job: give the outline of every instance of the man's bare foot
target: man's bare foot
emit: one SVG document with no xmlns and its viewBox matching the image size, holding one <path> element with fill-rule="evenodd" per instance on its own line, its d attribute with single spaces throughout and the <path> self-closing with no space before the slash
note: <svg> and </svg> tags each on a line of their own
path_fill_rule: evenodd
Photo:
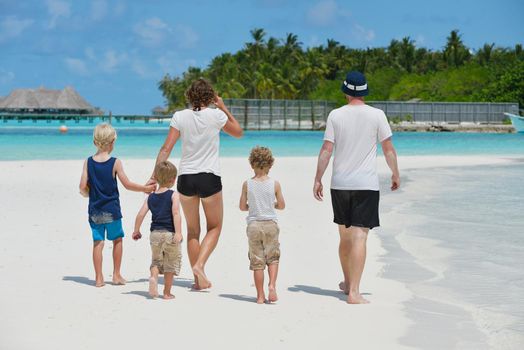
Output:
<svg viewBox="0 0 524 350">
<path fill-rule="evenodd" d="M 95 287 L 99 287 L 97 288 L 105 286 L 105 283 L 103 279 L 99 280 L 96 280 L 95 283 Z"/>
<path fill-rule="evenodd" d="M 115 285 L 125 285 L 127 281 L 120 275 L 115 275 L 117 276 L 113 276 L 112 283 Z"/>
<path fill-rule="evenodd" d="M 149 282 L 149 295 L 154 298 L 158 297 L 158 283 L 156 278 L 154 277 L 150 277 Z"/>
<path fill-rule="evenodd" d="M 172 299 L 176 298 L 175 297 L 175 296 L 169 293 L 170 294 L 163 294 L 163 299 L 167 300 Z"/>
<path fill-rule="evenodd" d="M 369 301 L 362 297 L 362 296 L 363 295 L 350 293 L 348 296 L 347 303 L 352 304 L 366 304 L 370 303 Z"/>
<path fill-rule="evenodd" d="M 279 299 L 278 298 L 276 291 L 276 288 L 272 286 L 269 286 L 269 290 L 268 299 L 269 302 L 275 302 Z"/>
<path fill-rule="evenodd" d="M 191 287 L 192 290 L 201 290 L 201 289 L 198 283 L 197 284 L 196 282 L 192 284 Z"/>
<path fill-rule="evenodd" d="M 339 284 L 339 289 L 344 292 L 344 294 L 348 295 L 349 293 L 349 288 L 346 288 L 346 285 L 344 281 L 341 281 Z"/>
<path fill-rule="evenodd" d="M 207 278 L 202 268 L 195 265 L 192 269 L 194 274 L 197 276 L 198 280 L 198 285 L 200 288 L 200 290 L 210 288 L 212 285 L 210 281 Z"/>
<path fill-rule="evenodd" d="M 266 303 L 265 295 L 264 295 L 257 297 L 257 301 L 256 299 L 257 304 L 262 304 Z"/>
</svg>

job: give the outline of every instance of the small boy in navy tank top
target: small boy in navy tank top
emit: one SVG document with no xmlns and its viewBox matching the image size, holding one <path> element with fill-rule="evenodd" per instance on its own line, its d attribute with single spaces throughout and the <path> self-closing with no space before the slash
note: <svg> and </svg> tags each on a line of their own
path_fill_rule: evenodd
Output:
<svg viewBox="0 0 524 350">
<path fill-rule="evenodd" d="M 248 225 L 246 232 L 248 237 L 250 269 L 253 270 L 255 285 L 257 292 L 257 303 L 262 304 L 266 302 L 264 287 L 264 270 L 266 265 L 268 266 L 269 280 L 268 290 L 269 292 L 267 301 L 272 302 L 277 301 L 276 284 L 280 256 L 279 229 L 275 209 L 284 210 L 285 203 L 279 182 L 269 177 L 268 173 L 275 161 L 269 148 L 256 146 L 250 153 L 249 161 L 255 175 L 243 183 L 239 206 L 241 211 L 250 211 L 246 220 Z"/>
<path fill-rule="evenodd" d="M 134 231 L 132 238 L 136 240 L 141 238 L 140 228 L 148 211 L 152 212 L 152 222 L 150 228 L 150 242 L 152 254 L 152 261 L 150 267 L 149 292 L 150 296 L 154 297 L 158 297 L 158 278 L 159 274 L 164 274 L 164 282 L 163 299 L 173 299 L 174 295 L 170 294 L 174 276 L 178 276 L 180 271 L 182 254 L 181 249 L 182 234 L 181 233 L 181 219 L 179 207 L 179 198 L 178 193 L 170 189 L 174 186 L 177 174 L 177 169 L 171 162 L 165 161 L 157 164 L 154 171 L 154 175 L 157 181 L 159 188 L 148 196 L 136 217 Z"/>
<path fill-rule="evenodd" d="M 110 156 L 116 139 L 116 132 L 112 126 L 103 122 L 95 127 L 93 138 L 94 144 L 97 148 L 96 154 L 86 160 L 84 164 L 79 187 L 81 195 L 89 198 L 88 214 L 93 240 L 93 262 L 95 270 L 95 287 L 101 287 L 105 285 L 102 269 L 102 253 L 105 237 L 113 242 L 113 258 L 114 266 L 112 282 L 117 285 L 122 285 L 126 282 L 120 271 L 122 255 L 122 240 L 124 233 L 121 220 L 122 216 L 121 212 L 117 179 L 129 190 L 148 193 L 154 190 L 154 185 L 145 186 L 134 183 L 130 181 L 124 171 L 122 163 L 119 159 Z"/>
</svg>

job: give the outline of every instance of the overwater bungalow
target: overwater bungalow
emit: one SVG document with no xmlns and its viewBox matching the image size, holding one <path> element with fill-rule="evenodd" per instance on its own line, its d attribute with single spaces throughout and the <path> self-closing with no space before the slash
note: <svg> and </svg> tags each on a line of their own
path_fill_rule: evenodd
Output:
<svg viewBox="0 0 524 350">
<path fill-rule="evenodd" d="M 0 97 L 0 113 L 14 114 L 47 115 L 58 115 L 62 114 L 75 115 L 83 115 L 102 114 L 101 111 L 91 105 L 71 87 L 66 87 L 62 90 L 52 90 L 41 87 L 36 89 L 15 89 L 6 97 Z"/>
</svg>

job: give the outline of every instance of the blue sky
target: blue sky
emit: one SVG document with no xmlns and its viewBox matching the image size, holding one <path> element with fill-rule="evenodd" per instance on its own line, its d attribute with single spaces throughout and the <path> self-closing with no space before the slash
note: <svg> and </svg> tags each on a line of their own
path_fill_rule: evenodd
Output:
<svg viewBox="0 0 524 350">
<path fill-rule="evenodd" d="M 371 1 L 327 0 L 305 1 L 277 0 L 216 1 L 198 0 L 187 1 L 163 0 L 126 1 L 122 0 L 44 0 L 40 1 L 0 0 L 0 96 L 6 96 L 13 88 L 44 87 L 60 89 L 68 85 L 75 87 L 90 103 L 117 114 L 149 114 L 152 108 L 165 102 L 156 84 L 166 72 L 176 76 L 191 65 L 205 67 L 212 57 L 224 52 L 234 52 L 250 40 L 250 30 L 256 27 L 264 28 L 270 37 L 284 38 L 287 32 L 297 34 L 304 46 L 316 46 L 332 38 L 350 47 L 368 47 L 387 46 L 391 39 L 409 36 L 421 46 L 439 50 L 445 43 L 446 37 L 452 29 L 459 29 L 467 46 L 475 49 L 492 42 L 500 46 L 513 46 L 524 41 L 524 27 L 522 23 L 524 0 L 477 1 L 446 0 L 434 1 Z"/>
</svg>

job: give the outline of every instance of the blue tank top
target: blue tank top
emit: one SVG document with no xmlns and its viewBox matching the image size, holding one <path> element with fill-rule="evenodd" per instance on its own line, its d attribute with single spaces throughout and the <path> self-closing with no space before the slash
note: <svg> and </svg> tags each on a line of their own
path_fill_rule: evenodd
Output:
<svg viewBox="0 0 524 350">
<path fill-rule="evenodd" d="M 90 156 L 87 161 L 88 183 L 90 188 L 89 193 L 89 221 L 95 224 L 103 224 L 112 222 L 122 218 L 117 181 L 116 177 L 113 177 L 113 170 L 116 158 L 112 157 L 108 160 L 104 162 L 97 162 Z"/>
<path fill-rule="evenodd" d="M 152 214 L 152 221 L 150 229 L 151 231 L 158 230 L 166 230 L 174 233 L 175 231 L 173 220 L 172 209 L 172 200 L 173 190 L 168 190 L 162 193 L 151 193 L 148 198 L 148 206 Z"/>
</svg>

